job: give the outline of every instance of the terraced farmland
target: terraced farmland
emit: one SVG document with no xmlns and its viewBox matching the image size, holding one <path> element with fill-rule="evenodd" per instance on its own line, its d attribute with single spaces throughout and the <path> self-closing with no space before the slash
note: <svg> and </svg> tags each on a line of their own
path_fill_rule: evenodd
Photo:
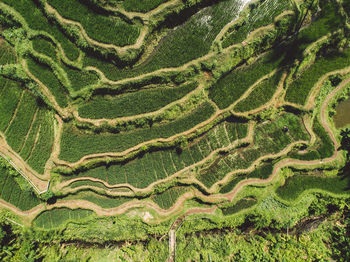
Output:
<svg viewBox="0 0 350 262">
<path fill-rule="evenodd" d="M 350 78 L 349 14 L 346 1 L 324 0 L 315 1 L 279 0 L 229 0 L 215 1 L 149 0 L 145 1 L 55 0 L 0 0 L 0 206 L 17 215 L 16 221 L 43 235 L 58 231 L 68 241 L 99 242 L 146 239 L 148 235 L 161 235 L 183 222 L 184 233 L 206 229 L 238 226 L 248 214 L 266 214 L 260 209 L 265 201 L 282 201 L 285 206 L 292 206 L 295 200 L 319 191 L 333 196 L 347 197 L 345 185 L 334 174 L 345 165 L 348 158 L 339 133 L 330 117 L 339 98 L 348 95 Z M 187 227 L 184 219 L 192 216 L 200 220 L 194 229 Z M 329 177 L 314 175 L 315 171 L 334 173 Z M 337 188 L 331 189 L 321 181 L 336 184 Z M 292 226 L 296 221 L 282 221 Z"/>
</svg>

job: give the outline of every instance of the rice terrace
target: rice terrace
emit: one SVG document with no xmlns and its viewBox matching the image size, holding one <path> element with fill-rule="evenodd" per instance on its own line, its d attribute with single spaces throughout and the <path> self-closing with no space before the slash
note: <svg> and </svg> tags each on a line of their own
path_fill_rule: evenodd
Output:
<svg viewBox="0 0 350 262">
<path fill-rule="evenodd" d="M 0 261 L 350 261 L 350 106 L 350 0 L 13 0 L 0 0 Z"/>
</svg>

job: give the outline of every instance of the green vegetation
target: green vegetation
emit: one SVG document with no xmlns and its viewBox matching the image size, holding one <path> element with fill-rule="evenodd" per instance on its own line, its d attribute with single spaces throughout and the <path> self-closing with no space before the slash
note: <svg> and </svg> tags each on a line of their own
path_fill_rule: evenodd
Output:
<svg viewBox="0 0 350 262">
<path fill-rule="evenodd" d="M 262 81 L 262 82 L 257 85 L 247 98 L 240 102 L 235 106 L 234 110 L 241 112 L 252 110 L 257 108 L 261 106 L 270 101 L 270 100 L 278 87 L 278 85 L 281 79 L 281 72 L 277 72 L 271 77 Z"/>
<path fill-rule="evenodd" d="M 32 41 L 34 50 L 47 56 L 51 58 L 55 61 L 57 58 L 57 52 L 55 48 L 51 42 L 43 38 L 36 38 Z"/>
<path fill-rule="evenodd" d="M 89 36 L 94 39 L 101 42 L 114 44 L 118 46 L 123 46 L 133 44 L 139 36 L 140 26 L 134 24 L 130 24 L 117 17 L 111 17 L 106 14 L 102 14 L 91 9 L 79 1 L 61 0 L 46 0 L 51 5 L 65 18 L 81 23 Z"/>
<path fill-rule="evenodd" d="M 288 178 L 283 186 L 278 188 L 276 192 L 280 197 L 286 200 L 291 201 L 295 200 L 305 191 L 316 190 L 321 190 L 329 192 L 336 194 L 349 194 L 349 177 L 347 173 L 342 176 L 331 177 L 323 176 L 317 176 L 312 174 L 310 175 L 296 175 L 292 177 Z"/>
<path fill-rule="evenodd" d="M 285 99 L 286 101 L 302 105 L 304 105 L 307 101 L 308 96 L 311 90 L 320 78 L 325 74 L 329 72 L 345 68 L 345 67 L 349 66 L 350 52 L 349 48 L 346 51 L 342 52 L 335 51 L 327 54 L 324 56 L 319 58 L 305 71 L 288 87 Z"/>
<path fill-rule="evenodd" d="M 334 113 L 334 103 L 344 98 L 349 91 L 347 69 L 329 77 L 325 83 L 316 88 L 318 80 L 334 70 L 344 69 L 350 66 L 348 0 L 322 0 L 317 1 L 261 0 L 249 2 L 244 10 L 241 0 L 207 1 L 195 0 L 173 1 L 169 5 L 163 0 L 0 0 L 0 261 L 174 261 L 169 252 L 169 229 L 176 230 L 176 261 L 209 261 L 345 261 L 349 256 L 349 165 L 350 131 L 346 128 L 337 131 L 330 120 L 322 117 Z M 319 91 L 314 108 L 304 107 L 310 93 Z"/>
<path fill-rule="evenodd" d="M 195 82 L 177 87 L 172 87 L 160 88 L 148 90 L 148 89 L 130 93 L 124 94 L 120 96 L 110 97 L 109 95 L 93 97 L 90 101 L 79 108 L 79 113 L 80 117 L 97 119 L 102 118 L 114 118 L 126 116 L 130 116 L 149 112 L 158 110 L 170 103 L 181 98 L 194 89 L 197 85 Z"/>
<path fill-rule="evenodd" d="M 8 125 L 11 120 L 16 108 L 20 101 L 21 96 L 23 91 L 19 88 L 18 87 L 19 83 L 2 77 L 0 77 L 0 82 L 3 87 L 3 88 L 0 94 L 0 120 L 1 118 L 0 125 L 0 129 L 3 133 L 5 131 Z"/>
<path fill-rule="evenodd" d="M 70 124 L 65 125 L 62 138 L 60 158 L 69 161 L 76 161 L 87 154 L 107 152 L 120 152 L 143 142 L 161 137 L 166 138 L 185 131 L 204 121 L 212 115 L 214 111 L 213 107 L 209 103 L 205 103 L 192 113 L 170 123 L 161 125 L 155 125 L 150 128 L 142 129 L 124 133 L 114 134 L 106 134 L 96 135 L 80 133 Z"/>
<path fill-rule="evenodd" d="M 175 204 L 177 200 L 181 195 L 187 191 L 189 191 L 188 188 L 184 187 L 175 187 L 167 190 L 160 194 L 154 196 L 152 199 L 160 208 L 165 209 L 165 210 L 170 208 Z"/>
<path fill-rule="evenodd" d="M 221 1 L 210 6 L 197 13 L 185 22 L 169 32 L 160 42 L 148 59 L 140 65 L 132 69 L 118 70 L 118 68 L 112 64 L 110 64 L 88 55 L 84 61 L 84 65 L 89 66 L 95 66 L 104 73 L 106 77 L 112 80 L 118 80 L 123 78 L 130 77 L 143 73 L 151 72 L 166 67 L 177 67 L 206 54 L 209 50 L 215 38 L 225 24 L 231 21 L 237 14 L 239 6 L 237 0 L 229 0 L 225 1 Z"/>
<path fill-rule="evenodd" d="M 16 207 L 17 207 L 21 210 L 28 210 L 36 206 L 41 203 L 41 201 L 26 180 L 22 177 L 20 175 L 4 158 L 0 157 L 0 198 L 5 201 Z"/>
<path fill-rule="evenodd" d="M 84 70 L 81 70 L 62 64 L 62 66 L 67 74 L 68 77 L 71 83 L 71 86 L 74 91 L 78 91 L 86 87 L 97 83 L 99 79 L 99 77 L 93 72 L 88 71 Z"/>
<path fill-rule="evenodd" d="M 36 143 L 33 147 L 28 159 L 28 164 L 35 170 L 40 173 L 43 173 L 45 169 L 45 165 L 49 158 L 53 149 L 54 135 L 53 124 L 54 120 L 51 113 L 47 112 L 43 121 L 41 124 L 39 133 L 38 134 L 38 138 Z"/>
<path fill-rule="evenodd" d="M 7 129 L 5 134 L 7 137 L 8 144 L 16 151 L 18 152 L 22 145 L 24 141 L 23 141 L 30 127 L 37 109 L 37 105 L 35 97 L 29 92 L 24 92 L 20 102 L 17 107 L 17 108 L 10 125 Z"/>
<path fill-rule="evenodd" d="M 232 206 L 223 208 L 222 207 L 222 211 L 224 215 L 231 215 L 235 213 L 239 212 L 243 210 L 251 207 L 255 205 L 256 204 L 256 200 L 254 199 L 242 199 Z"/>
<path fill-rule="evenodd" d="M 85 200 L 95 204 L 103 208 L 114 208 L 119 206 L 127 202 L 132 200 L 131 198 L 121 197 L 114 197 L 102 195 L 97 194 L 93 192 L 86 192 L 82 191 L 76 194 L 72 194 L 68 196 L 63 198 L 63 200 Z"/>
<path fill-rule="evenodd" d="M 37 217 L 33 222 L 35 226 L 46 229 L 56 228 L 67 222 L 71 222 L 77 223 L 77 221 L 84 219 L 92 215 L 93 213 L 92 211 L 84 209 L 76 209 L 72 210 L 67 208 L 57 208 L 59 209 L 54 209 L 46 211 L 45 211 L 38 216 Z"/>
<path fill-rule="evenodd" d="M 311 146 L 307 152 L 303 154 L 298 154 L 294 152 L 290 153 L 291 157 L 298 159 L 305 160 L 309 160 L 324 159 L 333 155 L 334 151 L 334 146 L 332 141 L 328 134 L 325 130 L 320 123 L 318 119 L 315 119 L 313 126 L 313 131 L 314 131 L 317 138 L 316 144 Z"/>
<path fill-rule="evenodd" d="M 235 69 L 231 72 L 225 75 L 220 79 L 211 87 L 209 95 L 212 100 L 218 105 L 220 109 L 225 108 L 229 106 L 234 102 L 241 97 L 246 90 L 257 81 L 264 76 L 268 74 L 278 67 L 283 60 L 284 54 L 279 52 L 279 50 L 275 50 L 275 52 L 270 52 L 260 57 L 258 57 L 256 61 L 251 64 L 242 66 Z"/>
<path fill-rule="evenodd" d="M 303 139 L 307 139 L 306 130 L 300 125 L 301 123 L 299 118 L 292 114 L 283 114 L 273 121 L 257 126 L 254 135 L 254 144 L 244 148 L 240 148 L 229 153 L 205 169 L 201 171 L 197 177 L 205 186 L 209 188 L 214 184 L 224 178 L 230 172 L 241 169 L 247 169 L 255 161 L 260 157 L 270 154 L 277 154 L 293 142 Z M 297 132 L 283 132 L 283 126 L 291 127 Z M 260 173 L 256 174 L 254 170 L 248 177 L 259 177 Z M 234 183 L 234 184 L 244 178 L 244 176 L 240 176 Z M 272 172 L 263 174 L 269 176 Z"/>
<path fill-rule="evenodd" d="M 2 65 L 14 63 L 16 62 L 16 55 L 14 51 L 8 46 L 6 42 L 1 42 L 3 39 L 0 37 L 0 65 Z"/>
<path fill-rule="evenodd" d="M 224 40 L 222 44 L 223 48 L 227 48 L 231 45 L 240 43 L 245 40 L 249 33 L 261 27 L 266 26 L 273 23 L 275 18 L 284 11 L 291 9 L 291 2 L 287 0 L 266 0 L 255 3 L 249 4 L 249 15 L 243 20 L 235 24 L 230 30 Z"/>
<path fill-rule="evenodd" d="M 6 4 L 15 9 L 25 20 L 30 28 L 34 30 L 47 32 L 49 34 L 57 41 L 61 44 L 65 54 L 69 59 L 74 60 L 78 58 L 79 54 L 78 50 L 70 40 L 59 30 L 58 26 L 48 20 L 39 9 L 37 4 L 33 1 L 21 0 L 16 1 L 8 0 L 1 0 L 1 2 Z"/>
<path fill-rule="evenodd" d="M 166 2 L 169 0 L 144 0 L 140 2 L 141 1 L 135 0 L 125 0 L 122 2 L 122 6 L 126 11 L 135 12 L 147 12 L 155 8 L 161 4 Z"/>
<path fill-rule="evenodd" d="M 27 61 L 29 71 L 47 87 L 55 98 L 56 102 L 62 107 L 66 107 L 68 104 L 66 95 L 66 91 L 55 75 L 47 65 L 34 60 L 35 59 L 29 58 L 25 61 Z"/>
<path fill-rule="evenodd" d="M 202 136 L 180 152 L 174 149 L 151 152 L 146 154 L 127 163 L 117 164 L 112 164 L 91 169 L 85 172 L 75 173 L 64 176 L 63 179 L 72 179 L 80 177 L 90 177 L 99 179 L 106 182 L 111 185 L 123 184 L 127 183 L 138 188 L 144 188 L 148 186 L 152 183 L 168 177 L 195 163 L 200 161 L 209 155 L 212 151 L 229 145 L 239 139 L 244 138 L 247 134 L 247 125 L 238 123 L 224 122 Z M 75 182 L 71 187 L 75 187 Z M 229 134 L 229 137 L 225 134 Z"/>
</svg>

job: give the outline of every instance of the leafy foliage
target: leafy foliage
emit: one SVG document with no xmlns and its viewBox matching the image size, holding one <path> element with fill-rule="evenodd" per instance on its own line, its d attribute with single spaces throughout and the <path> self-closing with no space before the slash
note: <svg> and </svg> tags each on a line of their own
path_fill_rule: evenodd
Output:
<svg viewBox="0 0 350 262">
<path fill-rule="evenodd" d="M 136 41 L 140 31 L 140 27 L 135 24 L 131 24 L 127 23 L 118 17 L 112 17 L 96 12 L 80 2 L 81 1 L 59 0 L 48 0 L 48 3 L 51 5 L 65 18 L 80 22 L 90 37 L 98 41 L 105 43 L 110 43 L 121 46 L 132 44 Z"/>
<path fill-rule="evenodd" d="M 128 93 L 118 96 L 113 97 L 103 96 L 95 96 L 88 103 L 84 103 L 79 109 L 79 113 L 80 117 L 97 119 L 102 118 L 114 118 L 126 116 L 130 116 L 149 112 L 158 110 L 170 103 L 181 98 L 191 91 L 196 87 L 196 83 L 191 83 L 176 87 L 159 88 L 152 90 L 143 90 L 136 92 Z"/>
</svg>

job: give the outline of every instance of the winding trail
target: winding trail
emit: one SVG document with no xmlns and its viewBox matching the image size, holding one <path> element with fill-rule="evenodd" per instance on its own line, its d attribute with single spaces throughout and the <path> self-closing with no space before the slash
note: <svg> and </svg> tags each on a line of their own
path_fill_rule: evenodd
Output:
<svg viewBox="0 0 350 262">
<path fill-rule="evenodd" d="M 329 163 L 342 156 L 337 149 L 338 142 L 329 125 L 328 114 L 327 108 L 329 103 L 338 92 L 344 87 L 350 83 L 350 77 L 344 81 L 326 97 L 321 107 L 321 123 L 329 135 L 335 147 L 334 155 L 320 162 L 320 160 L 307 161 L 291 159 L 286 159 L 279 162 L 275 165 L 272 173 L 268 179 L 248 179 L 241 182 L 234 188 L 234 190 L 226 194 L 219 194 L 207 196 L 199 192 L 189 192 L 181 195 L 173 206 L 167 210 L 162 210 L 159 206 L 152 202 L 146 201 L 133 200 L 120 206 L 115 208 L 105 209 L 93 203 L 83 200 L 67 200 L 59 201 L 55 204 L 46 206 L 43 204 L 39 205 L 28 211 L 22 211 L 10 204 L 0 199 L 0 205 L 10 210 L 16 214 L 21 216 L 25 216 L 27 223 L 33 220 L 38 214 L 47 209 L 47 210 L 59 207 L 67 207 L 72 209 L 83 208 L 92 209 L 98 216 L 105 216 L 122 214 L 128 211 L 129 209 L 139 207 L 146 207 L 151 208 L 157 212 L 161 216 L 175 215 L 176 213 L 181 211 L 186 200 L 196 196 L 205 200 L 205 202 L 218 203 L 222 202 L 223 197 L 231 202 L 243 187 L 248 185 L 270 183 L 276 176 L 280 169 L 289 166 L 305 166 L 309 168 L 316 167 L 322 164 Z M 195 213 L 211 213 L 216 210 L 217 206 L 206 209 L 191 208 L 186 211 L 186 216 Z"/>
<path fill-rule="evenodd" d="M 124 55 L 131 49 L 137 49 L 141 48 L 144 41 L 147 35 L 149 30 L 149 26 L 143 26 L 139 34 L 138 38 L 134 44 L 121 47 L 113 44 L 108 44 L 99 42 L 91 38 L 86 32 L 83 26 L 79 22 L 67 19 L 60 15 L 58 11 L 56 9 L 46 2 L 45 3 L 45 8 L 47 12 L 51 15 L 55 16 L 57 20 L 61 23 L 66 24 L 78 26 L 80 30 L 80 34 L 91 44 L 95 46 L 100 47 L 107 49 L 112 49 L 116 51 L 119 55 Z"/>
<path fill-rule="evenodd" d="M 14 151 L 7 143 L 2 133 L 0 133 L 0 156 L 7 160 L 24 178 L 26 180 L 27 180 L 37 193 L 40 194 L 46 192 L 48 184 L 46 179 L 44 178 L 30 167 L 21 157 L 21 156 Z"/>
<path fill-rule="evenodd" d="M 205 202 L 217 205 L 227 200 L 231 202 L 244 186 L 255 184 L 259 184 L 270 183 L 276 176 L 282 168 L 290 166 L 305 166 L 310 168 L 332 162 L 343 156 L 337 150 L 338 141 L 329 122 L 327 107 L 335 95 L 345 86 L 350 83 L 350 78 L 345 80 L 326 97 L 321 106 L 320 115 L 321 124 L 329 135 L 334 145 L 335 149 L 334 154 L 329 158 L 322 160 L 307 161 L 292 159 L 285 159 L 277 163 L 268 179 L 247 179 L 241 182 L 230 192 L 226 194 L 215 194 L 220 184 L 227 183 L 233 172 L 240 172 L 243 170 L 238 170 L 228 173 L 223 180 L 219 181 L 208 190 L 212 195 L 205 195 L 201 192 L 195 189 L 180 196 L 172 207 L 166 210 L 161 209 L 157 204 L 148 200 L 147 201 L 133 200 L 114 208 L 103 208 L 86 200 L 61 200 L 52 205 L 41 204 L 27 211 L 22 211 L 10 204 L 0 199 L 0 205 L 25 218 L 26 223 L 30 224 L 35 217 L 43 211 L 59 207 L 67 207 L 72 209 L 83 208 L 91 209 L 99 216 L 108 216 L 122 214 L 128 212 L 130 209 L 138 207 L 143 208 L 147 207 L 152 209 L 165 219 L 169 216 L 184 213 L 183 217 L 193 214 L 214 213 L 218 206 L 207 208 L 190 208 L 185 211 L 186 207 L 184 205 L 188 199 L 199 198 Z M 207 120 L 189 130 L 166 139 L 161 139 L 151 140 L 128 149 L 122 152 L 111 152 L 99 154 L 93 154 L 82 157 L 79 161 L 72 163 L 64 161 L 58 159 L 60 150 L 60 139 L 62 135 L 63 120 L 58 116 L 56 116 L 58 124 L 55 128 L 55 146 L 50 159 L 58 165 L 66 166 L 73 169 L 80 165 L 86 164 L 87 161 L 103 158 L 123 157 L 139 149 L 144 145 L 154 142 L 169 142 L 184 135 L 188 135 L 194 133 L 198 129 L 210 124 L 215 121 L 226 113 L 233 112 L 237 115 L 244 116 L 258 112 L 272 105 L 276 105 L 276 100 L 278 96 L 283 90 L 283 83 L 278 88 L 271 101 L 263 106 L 251 111 L 242 113 L 235 113 L 233 110 L 234 104 L 227 109 L 223 110 L 219 110 Z M 9 156 L 13 162 L 10 162 L 33 187 L 38 192 L 44 192 L 47 188 L 47 181 L 41 180 L 35 172 L 29 168 L 17 154 L 13 152 L 4 139 L 0 135 L 0 156 Z M 130 48 L 137 48 L 141 47 L 148 30 L 146 25 L 135 44 L 130 46 L 120 47 L 101 43 L 89 38 L 81 24 L 61 17 L 57 11 L 47 4 L 46 8 L 58 18 L 62 22 L 78 26 L 81 30 L 81 34 L 92 43 L 105 48 L 113 48 L 122 54 L 126 50 Z M 85 69 L 94 70 L 100 73 L 102 81 L 115 85 L 117 85 L 165 72 L 172 72 L 186 69 L 190 66 L 203 60 L 211 58 L 217 54 L 209 52 L 207 55 L 189 63 L 177 68 L 168 68 L 159 70 L 132 78 L 115 81 L 108 80 L 100 70 L 90 67 Z M 41 90 L 54 106 L 62 117 L 68 118 L 71 112 L 69 112 L 65 109 L 60 108 L 49 90 L 37 79 L 29 72 L 25 60 L 23 60 L 22 65 L 26 70 L 27 74 L 39 84 Z M 327 77 L 335 72 L 330 72 L 320 80 L 312 89 L 312 93 L 308 99 L 308 105 L 303 108 L 311 109 L 315 106 L 314 101 L 322 84 Z M 173 175 L 172 178 L 190 170 L 210 159 L 217 153 L 217 150 L 212 152 L 207 158 L 184 169 Z M 283 155 L 296 144 L 304 141 L 298 141 L 291 144 L 277 155 Z M 247 97 L 254 88 L 255 84 L 245 92 L 240 101 Z M 75 181 L 81 180 L 81 178 L 76 180 L 71 180 L 64 184 L 60 185 L 62 188 Z M 235 48 L 238 46 L 232 46 L 223 51 L 224 53 Z M 345 74 L 350 72 L 350 68 L 340 71 Z M 126 183 L 123 187 L 127 187 L 133 190 L 137 190 Z M 192 181 L 204 188 L 206 187 L 198 181 Z M 247 141 L 252 138 L 252 133 L 248 134 Z M 254 168 L 254 164 L 259 163 L 254 161 L 249 170 Z M 266 155 L 257 160 L 260 161 L 270 155 Z M 103 182 L 105 186 L 114 187 L 107 183 Z M 28 175 L 28 177 L 21 172 L 23 169 Z M 311 126 L 305 125 L 308 130 Z M 53 167 L 50 163 L 49 170 Z M 171 3 L 179 3 L 175 0 Z M 297 108 L 298 105 L 291 104 Z M 312 141 L 314 136 L 310 136 Z"/>
</svg>

